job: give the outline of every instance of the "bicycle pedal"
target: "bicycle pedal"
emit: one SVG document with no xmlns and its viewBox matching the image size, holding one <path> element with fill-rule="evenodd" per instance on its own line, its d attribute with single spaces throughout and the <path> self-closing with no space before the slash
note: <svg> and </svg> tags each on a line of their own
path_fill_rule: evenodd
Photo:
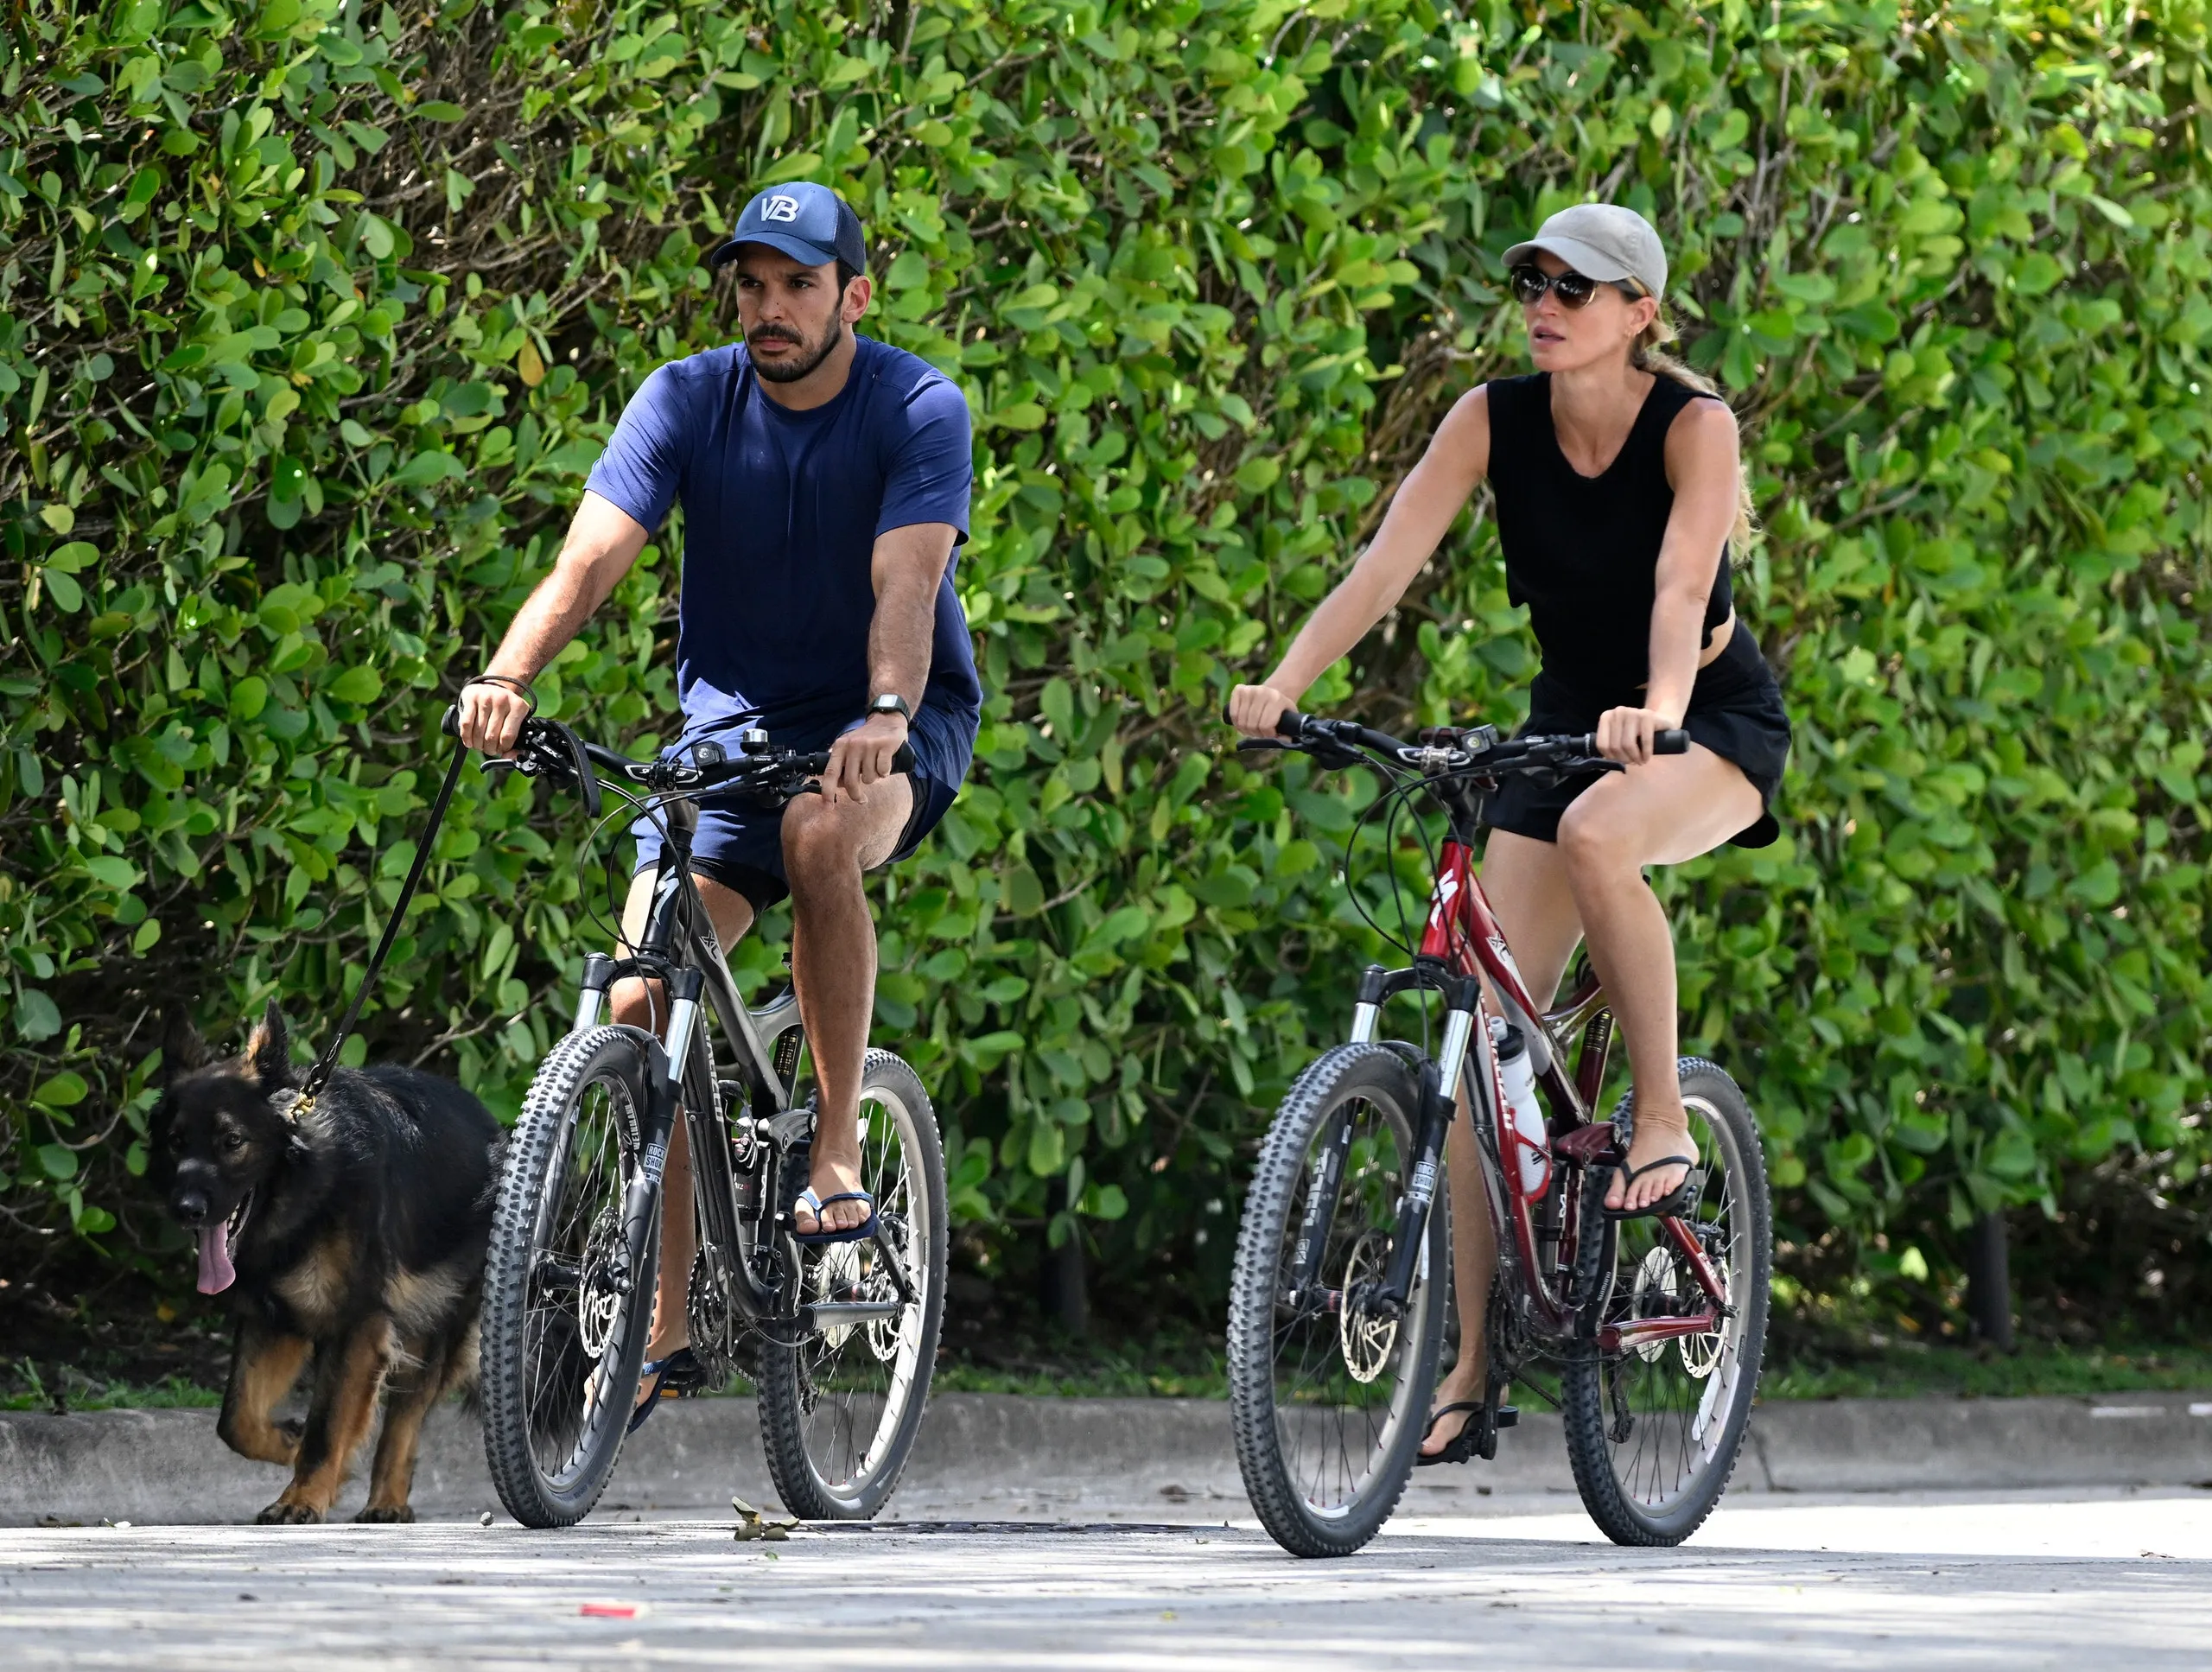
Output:
<svg viewBox="0 0 2212 1672">
<path fill-rule="evenodd" d="M 1501 1405 L 1497 1411 L 1493 1426 L 1497 1430 L 1517 1427 L 1520 1414 L 1517 1408 L 1510 1405 Z"/>
</svg>

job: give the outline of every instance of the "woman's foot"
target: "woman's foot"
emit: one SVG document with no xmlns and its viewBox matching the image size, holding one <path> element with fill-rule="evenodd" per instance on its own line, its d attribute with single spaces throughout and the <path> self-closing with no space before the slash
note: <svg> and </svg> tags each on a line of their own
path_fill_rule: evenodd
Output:
<svg viewBox="0 0 2212 1672">
<path fill-rule="evenodd" d="M 1432 1423 L 1419 1448 L 1423 1456 L 1434 1456 L 1444 1451 L 1479 1412 L 1470 1410 L 1452 1411 L 1438 1418 L 1433 1414 L 1458 1402 L 1474 1401 L 1478 1405 L 1488 1391 L 1485 1364 L 1459 1365 L 1437 1385 L 1431 1404 Z"/>
<path fill-rule="evenodd" d="M 1616 1169 L 1605 1200 L 1606 1209 L 1615 1211 L 1637 1211 L 1665 1198 L 1684 1183 L 1699 1152 L 1689 1134 L 1686 1112 L 1678 1103 L 1670 1111 L 1637 1112 L 1632 1126 L 1633 1136 L 1623 1167 Z M 1669 1157 L 1689 1157 L 1689 1163 L 1669 1166 L 1651 1166 Z M 1624 1185 L 1624 1180 L 1643 1167 L 1650 1168 Z"/>
</svg>

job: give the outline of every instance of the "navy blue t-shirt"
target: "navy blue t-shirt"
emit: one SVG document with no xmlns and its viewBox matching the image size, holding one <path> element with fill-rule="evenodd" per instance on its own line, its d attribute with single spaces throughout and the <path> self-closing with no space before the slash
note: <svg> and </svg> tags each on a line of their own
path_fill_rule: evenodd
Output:
<svg viewBox="0 0 2212 1672">
<path fill-rule="evenodd" d="M 632 397 L 586 486 L 653 531 L 679 498 L 685 511 L 677 677 L 689 737 L 753 714 L 779 745 L 817 748 L 862 716 L 871 696 L 867 645 L 874 606 L 871 553 L 880 533 L 918 523 L 947 523 L 959 531 L 937 600 L 930 673 L 911 738 L 924 772 L 945 785 L 958 785 L 969 768 L 982 701 L 970 637 L 955 587 L 957 543 L 966 540 L 973 473 L 969 414 L 959 388 L 917 356 L 861 335 L 845 387 L 828 404 L 790 411 L 763 393 L 741 343 L 711 350 L 658 367 Z"/>
</svg>

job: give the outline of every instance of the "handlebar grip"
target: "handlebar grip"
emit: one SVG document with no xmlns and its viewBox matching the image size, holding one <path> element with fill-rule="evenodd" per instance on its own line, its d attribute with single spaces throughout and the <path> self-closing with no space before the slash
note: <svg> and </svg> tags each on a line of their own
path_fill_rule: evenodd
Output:
<svg viewBox="0 0 2212 1672">
<path fill-rule="evenodd" d="M 1275 729 L 1277 734 L 1283 737 L 1294 738 L 1300 735 L 1306 722 L 1306 716 L 1293 709 L 1286 709 L 1277 721 Z M 1221 718 L 1224 724 L 1234 727 L 1236 723 L 1228 708 L 1224 707 L 1221 713 Z"/>
<path fill-rule="evenodd" d="M 1690 745 L 1690 734 L 1684 728 L 1659 731 L 1653 736 L 1652 751 L 1655 755 L 1676 755 L 1687 753 Z"/>
<path fill-rule="evenodd" d="M 457 703 L 448 706 L 444 712 L 440 723 L 440 729 L 446 735 L 457 738 L 460 734 L 460 715 Z"/>
<path fill-rule="evenodd" d="M 912 773 L 916 771 L 917 760 L 910 744 L 902 743 L 895 753 L 892 770 L 895 772 Z"/>
</svg>

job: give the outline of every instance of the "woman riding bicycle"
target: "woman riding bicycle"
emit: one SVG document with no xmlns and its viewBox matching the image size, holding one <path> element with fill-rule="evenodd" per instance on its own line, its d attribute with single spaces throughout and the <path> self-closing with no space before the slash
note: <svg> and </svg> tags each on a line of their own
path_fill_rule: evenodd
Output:
<svg viewBox="0 0 2212 1672">
<path fill-rule="evenodd" d="M 1586 204 L 1560 212 L 1504 257 L 1523 311 L 1535 373 L 1480 385 L 1454 404 L 1354 569 L 1314 612 L 1266 683 L 1236 687 L 1229 710 L 1240 733 L 1266 736 L 1327 668 L 1351 652 L 1404 594 L 1481 481 L 1491 480 L 1511 602 L 1528 604 L 1543 663 L 1531 690 L 1529 734 L 1596 734 L 1599 751 L 1629 770 L 1573 778 L 1549 790 L 1512 779 L 1490 802 L 1483 881 L 1532 995 L 1549 1003 L 1578 941 L 1585 938 L 1626 1040 L 1634 1088 L 1631 1140 L 1605 1201 L 1631 1216 L 1668 1206 L 1697 1160 L 1677 1082 L 1676 980 L 1670 928 L 1643 868 L 1683 862 L 1726 843 L 1764 847 L 1778 834 L 1769 807 L 1783 773 L 1790 734 L 1776 681 L 1732 606 L 1728 556 L 1751 528 L 1733 415 L 1711 384 L 1658 350 L 1672 335 L 1661 314 L 1668 264 L 1656 232 L 1626 207 Z M 1447 1141 L 1460 1326 L 1459 1363 L 1440 1384 L 1423 1457 L 1445 1454 L 1485 1395 L 1484 1316 L 1497 1258 L 1471 1121 L 1454 1121 Z M 1654 734 L 1680 727 L 1691 734 L 1687 754 L 1655 757 Z"/>
</svg>

